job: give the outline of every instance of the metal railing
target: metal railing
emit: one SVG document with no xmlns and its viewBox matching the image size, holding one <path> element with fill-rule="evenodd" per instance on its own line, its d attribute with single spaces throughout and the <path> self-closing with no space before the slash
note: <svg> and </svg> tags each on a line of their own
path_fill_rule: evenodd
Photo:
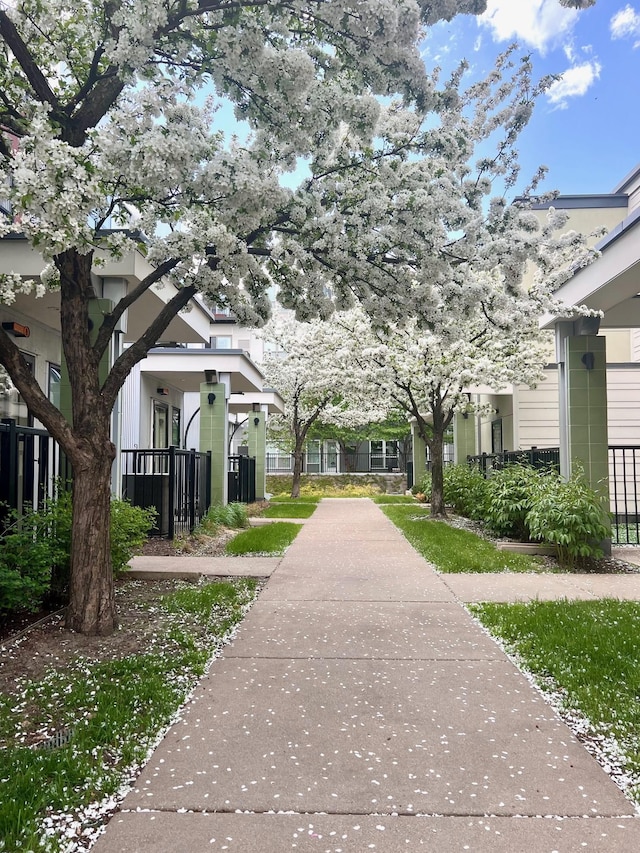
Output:
<svg viewBox="0 0 640 853">
<path fill-rule="evenodd" d="M 192 450 L 182 450 L 176 447 L 158 449 L 122 449 L 122 496 L 136 506 L 155 509 L 157 514 L 156 523 L 150 535 L 172 539 L 178 534 L 191 533 L 209 509 L 211 497 L 211 452 L 203 453 Z"/>
<path fill-rule="evenodd" d="M 550 467 L 559 470 L 560 462 L 560 453 L 559 448 L 547 448 L 539 449 L 535 447 L 528 450 L 506 451 L 501 453 L 491 454 L 484 453 L 476 456 L 468 456 L 467 460 L 470 465 L 478 467 L 485 477 L 490 475 L 491 471 L 500 469 L 513 464 L 523 464 L 538 468 Z"/>
<path fill-rule="evenodd" d="M 228 502 L 253 503 L 256 498 L 256 462 L 255 458 L 245 455 L 229 456 L 228 485 Z"/>
<path fill-rule="evenodd" d="M 46 430 L 18 425 L 14 419 L 3 419 L 0 423 L 0 523 L 12 509 L 22 516 L 24 511 L 42 506 L 45 499 L 53 496 L 56 479 L 63 473 L 60 469 L 62 459 L 59 447 Z"/>
<path fill-rule="evenodd" d="M 609 446 L 609 479 L 612 520 L 612 540 L 619 544 L 629 544 L 640 545 L 640 447 L 634 446 Z"/>
</svg>

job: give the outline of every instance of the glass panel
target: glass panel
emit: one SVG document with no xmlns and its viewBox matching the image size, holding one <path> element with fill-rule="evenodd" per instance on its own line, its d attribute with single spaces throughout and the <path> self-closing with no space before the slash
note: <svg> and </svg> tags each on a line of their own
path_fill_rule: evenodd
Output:
<svg viewBox="0 0 640 853">
<path fill-rule="evenodd" d="M 48 368 L 48 398 L 51 403 L 59 409 L 60 407 L 60 393 L 61 371 L 59 366 L 49 363 Z"/>
<path fill-rule="evenodd" d="M 172 429 L 171 444 L 180 448 L 181 438 L 181 410 L 172 406 Z"/>
<path fill-rule="evenodd" d="M 168 445 L 168 405 L 153 401 L 153 442 L 152 446 L 155 448 L 166 448 Z"/>
</svg>

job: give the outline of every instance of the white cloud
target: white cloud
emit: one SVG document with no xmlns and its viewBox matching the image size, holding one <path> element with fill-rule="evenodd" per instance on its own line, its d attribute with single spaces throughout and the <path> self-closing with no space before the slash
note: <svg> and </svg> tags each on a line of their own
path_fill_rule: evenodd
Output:
<svg viewBox="0 0 640 853">
<path fill-rule="evenodd" d="M 640 37 L 640 14 L 637 13 L 632 6 L 628 4 L 611 18 L 610 25 L 610 31 L 613 39 L 619 39 L 629 37 Z M 638 47 L 640 43 L 637 40 L 633 47 Z"/>
<path fill-rule="evenodd" d="M 477 19 L 480 24 L 491 29 L 494 40 L 503 41 L 514 39 L 527 44 L 544 54 L 548 48 L 557 44 L 570 35 L 579 14 L 576 10 L 561 7 L 556 0 L 488 0 L 486 12 Z"/>
<path fill-rule="evenodd" d="M 589 61 L 566 70 L 560 79 L 553 83 L 547 92 L 547 99 L 555 106 L 564 110 L 568 105 L 568 100 L 571 98 L 584 96 L 591 86 L 600 77 L 601 65 L 596 61 Z"/>
</svg>

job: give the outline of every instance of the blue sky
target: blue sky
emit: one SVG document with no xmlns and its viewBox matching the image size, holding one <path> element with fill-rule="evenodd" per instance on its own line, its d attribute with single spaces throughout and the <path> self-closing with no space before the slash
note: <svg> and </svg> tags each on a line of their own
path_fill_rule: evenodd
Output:
<svg viewBox="0 0 640 853">
<path fill-rule="evenodd" d="M 470 63 L 474 74 L 487 73 L 500 51 L 516 40 L 531 55 L 536 76 L 552 73 L 564 75 L 539 103 L 519 145 L 523 184 L 540 164 L 550 167 L 543 189 L 557 189 L 566 194 L 607 193 L 640 162 L 640 0 L 630 3 L 620 0 L 596 0 L 595 6 L 579 12 L 562 8 L 556 0 L 488 0 L 487 12 L 481 17 L 461 16 L 431 29 L 424 45 L 424 55 L 427 69 L 437 65 L 448 71 L 464 56 Z"/>
</svg>

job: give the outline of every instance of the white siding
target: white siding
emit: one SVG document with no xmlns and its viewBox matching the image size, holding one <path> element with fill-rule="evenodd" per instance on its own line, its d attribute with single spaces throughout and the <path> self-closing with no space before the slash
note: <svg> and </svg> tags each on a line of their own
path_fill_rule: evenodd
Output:
<svg viewBox="0 0 640 853">
<path fill-rule="evenodd" d="M 640 329 L 632 329 L 632 336 L 631 345 L 632 351 L 631 358 L 633 362 L 640 362 Z"/>
<path fill-rule="evenodd" d="M 121 448 L 126 449 L 141 447 L 140 437 L 140 364 L 136 364 L 127 378 L 121 391 Z"/>
<path fill-rule="evenodd" d="M 528 449 L 534 446 L 539 448 L 554 447 L 559 446 L 558 391 L 557 369 L 553 368 L 545 371 L 545 379 L 534 389 L 523 386 L 518 389 L 519 404 L 518 423 L 518 434 L 514 436 L 514 440 L 518 445 L 512 449 Z"/>
<path fill-rule="evenodd" d="M 608 433 L 608 444 L 613 445 L 640 445 L 640 363 L 636 366 L 623 368 L 608 368 L 607 373 Z"/>
</svg>

